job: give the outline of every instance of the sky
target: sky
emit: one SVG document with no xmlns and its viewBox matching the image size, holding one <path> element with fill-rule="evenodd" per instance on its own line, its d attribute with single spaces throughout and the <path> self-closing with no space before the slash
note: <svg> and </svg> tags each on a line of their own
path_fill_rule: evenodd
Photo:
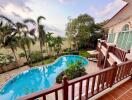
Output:
<svg viewBox="0 0 132 100">
<path fill-rule="evenodd" d="M 68 18 L 74 18 L 81 14 L 87 13 L 88 14 L 94 18 L 96 23 L 101 22 L 107 19 L 109 19 L 115 14 L 126 4 L 124 1 L 120 0 L 0 0 L 0 14 L 4 15 L 15 21 L 21 20 L 29 18 L 32 18 L 36 20 L 37 17 L 41 15 L 42 16 L 46 17 L 46 19 L 43 23 L 45 26 L 45 30 L 50 32 L 54 32 L 57 37 L 57 35 L 64 36 L 65 36 L 65 31 L 66 25 L 68 21 Z"/>
</svg>

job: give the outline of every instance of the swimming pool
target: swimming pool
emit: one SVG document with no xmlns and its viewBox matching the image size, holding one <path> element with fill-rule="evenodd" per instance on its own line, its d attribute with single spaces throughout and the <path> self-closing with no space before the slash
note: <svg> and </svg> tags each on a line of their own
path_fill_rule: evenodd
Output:
<svg viewBox="0 0 132 100">
<path fill-rule="evenodd" d="M 76 55 L 66 55 L 58 58 L 54 63 L 42 66 L 37 68 L 33 68 L 29 70 L 25 71 L 22 73 L 16 76 L 7 82 L 5 86 L 0 90 L 0 100 L 17 100 L 15 99 L 25 95 L 42 90 L 48 88 L 52 87 L 55 84 L 57 75 L 61 72 L 68 68 L 67 62 L 68 63 L 75 63 L 77 61 L 82 61 L 84 66 L 88 64 L 88 60 L 80 56 Z"/>
</svg>

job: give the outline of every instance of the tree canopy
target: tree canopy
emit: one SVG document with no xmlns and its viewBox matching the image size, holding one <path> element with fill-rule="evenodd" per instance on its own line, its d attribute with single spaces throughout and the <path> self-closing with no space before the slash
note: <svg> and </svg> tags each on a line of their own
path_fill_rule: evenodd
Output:
<svg viewBox="0 0 132 100">
<path fill-rule="evenodd" d="M 71 18 L 67 24 L 66 31 L 66 35 L 69 39 L 71 41 L 76 45 L 76 47 L 78 46 L 80 48 L 94 47 L 93 48 L 97 45 L 96 44 L 95 42 L 96 42 L 98 38 L 100 38 L 103 32 L 103 31 L 100 24 L 95 24 L 94 18 L 93 18 L 87 14 L 82 14 L 80 15 L 76 18 L 72 19 Z M 95 37 L 96 39 L 96 41 L 91 41 L 91 37 L 92 38 Z"/>
</svg>

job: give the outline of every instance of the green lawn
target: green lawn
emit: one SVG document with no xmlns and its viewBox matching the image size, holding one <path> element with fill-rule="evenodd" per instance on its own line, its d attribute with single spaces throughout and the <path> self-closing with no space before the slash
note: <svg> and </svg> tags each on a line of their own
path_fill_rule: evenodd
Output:
<svg viewBox="0 0 132 100">
<path fill-rule="evenodd" d="M 80 55 L 87 58 L 88 57 L 91 55 L 85 50 L 80 50 L 79 52 L 79 56 Z"/>
<path fill-rule="evenodd" d="M 45 64 L 49 64 L 55 61 L 56 59 L 53 57 L 51 57 L 51 58 L 40 61 L 36 63 L 35 63 L 29 65 L 33 67 L 35 66 L 44 65 Z"/>
</svg>

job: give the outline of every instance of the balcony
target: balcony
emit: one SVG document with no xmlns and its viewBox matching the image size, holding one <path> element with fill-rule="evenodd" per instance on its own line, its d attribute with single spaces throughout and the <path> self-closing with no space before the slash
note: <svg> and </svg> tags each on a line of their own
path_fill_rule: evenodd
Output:
<svg viewBox="0 0 132 100">
<path fill-rule="evenodd" d="M 108 45 L 105 41 L 101 42 L 100 47 L 97 47 L 98 52 L 99 50 L 98 63 L 99 65 L 104 66 L 100 68 L 103 69 L 98 71 L 97 72 L 86 75 L 82 77 L 77 78 L 73 80 L 68 81 L 66 77 L 66 76 L 62 79 L 63 83 L 62 84 L 58 84 L 52 88 L 45 90 L 40 91 L 36 93 L 30 94 L 24 97 L 18 99 L 21 100 L 33 100 L 37 98 L 45 100 L 85 100 L 89 99 L 93 100 L 97 99 L 100 100 L 104 99 L 105 100 L 109 98 L 112 100 L 115 100 L 119 98 L 123 98 L 127 95 L 128 96 L 131 92 L 132 86 L 131 82 L 132 82 L 130 79 L 132 75 L 132 62 L 125 58 L 127 52 L 124 51 L 114 46 Z M 105 51 L 105 56 L 103 53 L 101 49 L 102 49 L 102 46 L 104 46 L 106 53 Z M 113 99 L 113 96 L 117 96 L 115 97 Z M 124 87 L 125 88 L 120 88 L 120 87 Z M 100 57 L 103 56 L 102 58 Z M 103 61 L 102 59 L 103 57 Z M 101 61 L 101 65 L 100 63 Z"/>
</svg>

